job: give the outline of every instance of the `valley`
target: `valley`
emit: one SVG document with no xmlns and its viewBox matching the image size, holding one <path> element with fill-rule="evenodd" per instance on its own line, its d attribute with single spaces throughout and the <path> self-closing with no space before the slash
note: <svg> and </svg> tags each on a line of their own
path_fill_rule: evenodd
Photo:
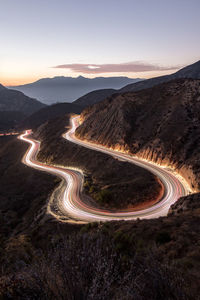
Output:
<svg viewBox="0 0 200 300">
<path fill-rule="evenodd" d="M 0 262 L 2 267 L 0 271 L 0 297 L 15 299 L 76 299 L 131 299 L 152 300 L 157 299 L 194 300 L 198 299 L 200 278 L 199 273 L 199 215 L 200 210 L 199 177 L 199 121 L 200 85 L 198 62 L 174 74 L 187 77 L 193 74 L 196 78 L 173 78 L 149 88 L 136 91 L 138 86 L 148 85 L 148 79 L 143 82 L 134 83 L 129 91 L 116 93 L 112 89 L 95 91 L 85 95 L 73 103 L 59 103 L 49 106 L 39 107 L 40 103 L 30 100 L 29 104 L 23 104 L 25 95 L 19 93 L 21 103 L 14 100 L 12 105 L 5 101 L 7 113 L 2 110 L 0 145 L 0 178 L 1 182 L 0 197 Z M 0 86 L 0 90 L 12 95 L 4 87 Z M 140 281 L 135 281 L 135 276 L 139 276 Z"/>
</svg>

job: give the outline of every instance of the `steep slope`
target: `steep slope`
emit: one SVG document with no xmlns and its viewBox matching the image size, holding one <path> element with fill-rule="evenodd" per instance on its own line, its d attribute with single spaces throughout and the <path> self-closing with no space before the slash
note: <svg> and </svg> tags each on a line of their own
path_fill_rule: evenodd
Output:
<svg viewBox="0 0 200 300">
<path fill-rule="evenodd" d="M 54 104 L 50 106 L 47 106 L 36 112 L 31 115 L 18 124 L 18 128 L 35 128 L 49 120 L 59 117 L 63 116 L 67 113 L 73 113 L 77 114 L 81 113 L 82 109 L 82 107 L 72 103 L 57 103 L 59 104 Z"/>
<path fill-rule="evenodd" d="M 200 129 L 199 125 L 200 119 L 200 80 L 185 79 L 181 79 L 159 85 L 153 88 L 140 91 L 114 95 L 104 101 L 84 110 L 81 116 L 83 122 L 81 126 L 77 129 L 76 134 L 79 138 L 90 140 L 111 147 L 124 150 L 155 161 L 155 162 L 171 164 L 176 167 L 179 171 L 196 189 L 200 189 L 200 163 L 199 165 L 200 157 L 199 151 L 200 143 Z"/>
<path fill-rule="evenodd" d="M 18 90 L 24 93 L 30 97 L 33 97 L 38 99 L 44 103 L 49 104 L 60 102 L 71 102 L 77 99 L 83 95 L 97 89 L 118 89 L 130 83 L 138 82 L 141 79 L 133 79 L 125 77 L 107 77 L 109 78 L 99 77 L 91 79 L 80 76 L 76 78 L 68 77 L 61 77 L 47 78 L 41 79 L 33 83 L 19 86 L 12 87 L 12 89 Z"/>
<path fill-rule="evenodd" d="M 130 84 L 126 86 L 119 90 L 119 94 L 120 93 L 131 91 L 136 91 L 148 88 L 150 88 L 161 83 L 167 82 L 174 79 L 185 78 L 200 79 L 200 60 L 195 63 L 185 67 L 174 73 L 170 75 L 162 76 L 154 78 L 149 79 L 144 81 L 141 81 L 137 83 Z"/>
<path fill-rule="evenodd" d="M 35 99 L 30 98 L 26 96 L 21 92 L 13 90 L 8 89 L 1 86 L 0 87 L 0 111 L 19 111 L 25 114 L 25 115 L 29 115 L 42 108 L 46 106 L 45 105 Z"/>
<path fill-rule="evenodd" d="M 108 97 L 117 92 L 117 90 L 113 89 L 102 89 L 100 90 L 96 90 L 89 93 L 81 97 L 75 101 L 73 103 L 78 105 L 84 108 L 85 107 L 92 105 L 101 101 Z"/>
<path fill-rule="evenodd" d="M 0 241 L 2 237 L 7 238 L 13 234 L 13 232 L 17 233 L 26 228 L 30 229 L 33 228 L 35 218 L 45 203 L 49 193 L 54 189 L 59 180 L 52 176 L 27 167 L 21 162 L 22 158 L 28 147 L 27 145 L 16 138 L 11 136 L 5 136 L 0 138 L 0 180 L 1 184 L 0 195 L 0 223 L 1 227 L 0 234 Z M 37 226 L 37 222 L 35 222 L 35 226 Z"/>
</svg>

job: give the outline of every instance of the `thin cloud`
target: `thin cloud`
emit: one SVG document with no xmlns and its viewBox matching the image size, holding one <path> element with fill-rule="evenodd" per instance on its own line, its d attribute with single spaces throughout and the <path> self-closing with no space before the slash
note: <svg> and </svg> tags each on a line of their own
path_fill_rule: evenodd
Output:
<svg viewBox="0 0 200 300">
<path fill-rule="evenodd" d="M 137 72 L 160 71 L 175 70 L 180 68 L 180 66 L 167 66 L 169 67 L 145 63 L 143 62 L 126 62 L 128 63 L 110 64 L 66 64 L 54 66 L 54 68 L 63 69 L 68 69 L 74 72 L 79 73 L 90 74 L 111 73 L 122 73 L 120 72 L 126 73 L 133 72 Z"/>
</svg>

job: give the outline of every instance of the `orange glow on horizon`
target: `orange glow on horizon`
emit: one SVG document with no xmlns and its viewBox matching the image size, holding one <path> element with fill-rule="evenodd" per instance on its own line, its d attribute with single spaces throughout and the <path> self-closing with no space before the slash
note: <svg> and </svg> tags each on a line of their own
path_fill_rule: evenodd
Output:
<svg viewBox="0 0 200 300">
<path fill-rule="evenodd" d="M 62 74 L 44 74 L 44 73 L 37 76 L 30 76 L 11 78 L 7 77 L 7 78 L 0 77 L 0 84 L 4 85 L 5 86 L 15 86 L 27 84 L 32 83 L 42 78 L 52 78 L 56 76 L 77 77 L 81 75 L 87 78 L 104 77 L 118 77 L 123 76 L 131 78 L 142 78 L 147 79 L 164 75 L 167 75 L 175 72 L 176 70 L 171 71 L 173 72 L 165 71 L 154 71 L 138 73 L 120 73 L 116 74 L 116 73 L 96 74 L 88 75 L 90 74 L 79 74 L 74 72 Z"/>
<path fill-rule="evenodd" d="M 0 84 L 4 85 L 5 86 L 15 86 L 22 85 L 34 82 L 40 79 L 42 77 L 28 77 L 24 78 L 15 78 L 1 79 L 0 77 Z"/>
</svg>

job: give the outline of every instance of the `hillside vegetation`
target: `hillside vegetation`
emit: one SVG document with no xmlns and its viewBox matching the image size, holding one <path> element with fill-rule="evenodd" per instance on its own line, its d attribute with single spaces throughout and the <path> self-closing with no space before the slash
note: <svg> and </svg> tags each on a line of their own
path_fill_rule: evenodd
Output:
<svg viewBox="0 0 200 300">
<path fill-rule="evenodd" d="M 60 181 L 54 177 L 27 167 L 21 163 L 21 159 L 28 146 L 14 137 L 1 137 L 0 142 L 0 179 L 1 183 L 0 204 L 0 298 L 5 299 L 93 299 L 109 299 L 152 300 L 159 299 L 170 300 L 198 300 L 200 281 L 199 271 L 200 251 L 199 237 L 200 231 L 199 221 L 200 200 L 199 195 L 193 195 L 180 199 L 171 210 L 169 216 L 157 219 L 86 224 L 87 225 L 73 225 L 60 223 L 46 214 L 46 203 L 51 192 Z M 39 130 L 45 144 L 49 143 L 50 148 L 58 142 L 55 125 L 60 124 L 62 120 L 58 119 L 57 123 L 52 121 L 52 126 Z M 80 149 L 76 152 L 62 138 L 63 142 L 59 149 L 71 149 L 65 156 L 67 162 L 67 154 L 72 153 L 70 159 L 80 156 Z M 51 161 L 60 161 L 55 155 Z M 90 156 L 90 163 L 97 157 Z M 41 151 L 41 155 L 45 160 L 45 152 Z M 83 159 L 87 153 L 83 152 Z M 51 160 L 51 156 L 46 156 L 49 160 Z M 58 133 L 62 131 L 60 126 Z"/>
</svg>

